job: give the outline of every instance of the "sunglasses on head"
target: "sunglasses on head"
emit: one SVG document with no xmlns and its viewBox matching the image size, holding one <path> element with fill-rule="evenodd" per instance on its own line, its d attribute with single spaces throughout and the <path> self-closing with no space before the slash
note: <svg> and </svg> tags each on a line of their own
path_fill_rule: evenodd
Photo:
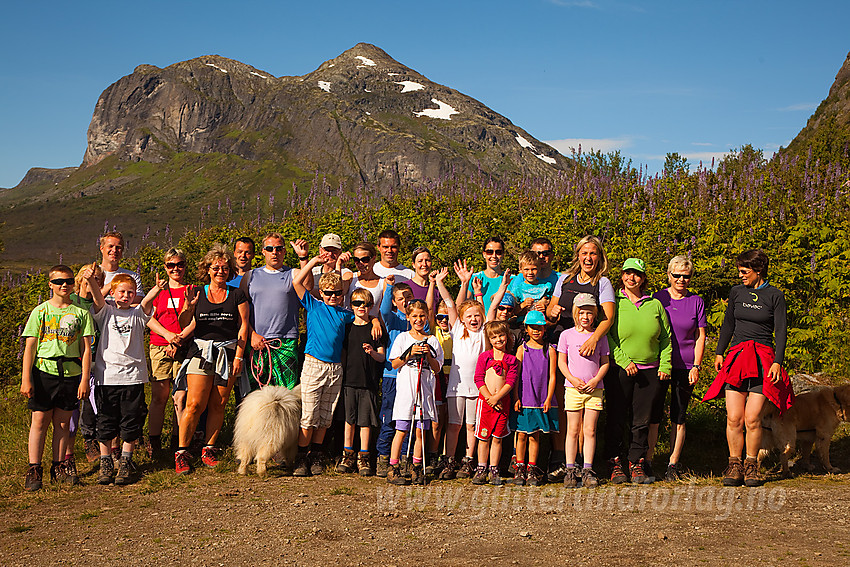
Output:
<svg viewBox="0 0 850 567">
<path fill-rule="evenodd" d="M 285 249 L 284 245 L 277 245 L 273 246 L 271 245 L 267 245 L 263 247 L 263 251 L 264 250 L 268 252 L 281 252 Z"/>
<path fill-rule="evenodd" d="M 339 290 L 321 290 L 321 292 L 324 296 L 329 297 L 339 297 L 343 295 L 343 291 L 341 289 Z"/>
<path fill-rule="evenodd" d="M 503 256 L 504 254 L 504 250 L 498 249 L 484 249 L 484 254 L 489 256 L 490 255 Z"/>
<path fill-rule="evenodd" d="M 178 262 L 166 262 L 165 265 L 167 269 L 184 268 L 186 264 L 183 260 Z"/>
<path fill-rule="evenodd" d="M 352 300 L 351 303 L 352 307 L 371 307 L 373 303 L 362 300 Z"/>
<path fill-rule="evenodd" d="M 353 256 L 352 258 L 354 262 L 359 263 L 367 263 L 371 261 L 372 260 L 372 256 L 370 254 L 369 256 L 359 257 Z"/>
<path fill-rule="evenodd" d="M 444 321 L 449 319 L 449 315 L 447 314 L 438 314 L 435 316 L 437 321 Z"/>
<path fill-rule="evenodd" d="M 50 280 L 50 283 L 58 286 L 65 285 L 74 285 L 76 279 L 72 278 L 55 278 Z"/>
<path fill-rule="evenodd" d="M 690 280 L 693 276 L 689 274 L 670 274 L 670 276 L 674 279 L 681 279 Z"/>
</svg>

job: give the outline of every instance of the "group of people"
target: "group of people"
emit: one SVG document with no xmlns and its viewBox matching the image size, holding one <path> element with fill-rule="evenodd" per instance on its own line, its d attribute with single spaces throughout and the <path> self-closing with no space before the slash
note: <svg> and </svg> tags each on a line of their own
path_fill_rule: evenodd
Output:
<svg viewBox="0 0 850 567">
<path fill-rule="evenodd" d="M 155 275 L 155 286 L 145 295 L 139 275 L 119 267 L 125 241 L 116 231 L 101 237 L 102 262 L 84 266 L 76 276 L 67 265 L 54 266 L 49 273 L 50 299 L 35 308 L 26 324 L 21 390 L 33 412 L 25 488 L 36 491 L 42 484 L 41 460 L 48 426 L 54 425 L 52 481 L 78 483 L 73 447 L 76 431 L 82 432 L 89 461 L 100 460 L 99 483 L 127 484 L 134 481 L 133 451 L 148 423 L 148 448 L 153 455 L 163 455 L 162 429 L 171 396 L 175 473 L 191 472 L 193 443 L 198 445 L 202 464 L 215 468 L 226 405 L 235 388 L 237 400 L 270 385 L 301 389 L 302 408 L 294 476 L 322 475 L 326 465 L 326 435 L 336 418 L 345 421 L 336 472 L 383 476 L 392 484 L 425 483 L 427 479 L 471 478 L 474 484 L 503 484 L 502 445 L 506 437 L 515 450 L 509 468 L 516 486 L 562 481 L 566 487 L 596 486 L 597 422 L 605 407 L 604 454 L 611 483 L 652 483 L 656 477 L 651 463 L 670 390 L 671 451 L 664 479 L 679 480 L 688 404 L 698 379 L 707 339 L 704 300 L 688 289 L 695 268 L 687 256 L 672 257 L 667 268 L 668 286 L 650 296 L 645 261 L 631 257 L 623 263 L 616 287 L 606 276 L 610 268 L 603 244 L 593 235 L 577 242 L 565 273 L 553 271 L 554 247 L 546 237 L 536 238 L 518 258 L 518 275 L 502 268 L 506 250 L 502 238 L 491 236 L 481 246 L 485 269 L 473 273 L 465 260 L 437 269 L 426 246 L 411 251 L 411 269 L 400 263 L 401 237 L 393 230 L 380 232 L 377 245 L 361 241 L 345 252 L 341 237 L 326 233 L 313 257 L 307 240 L 285 241 L 280 234 L 270 233 L 261 241 L 262 266 L 254 268 L 255 243 L 247 237 L 235 240 L 233 251 L 217 243 L 197 264 L 197 285 L 186 284 L 187 258 L 179 248 L 166 251 L 163 261 L 166 278 Z M 722 484 L 756 486 L 760 481 L 756 459 L 760 443 L 762 409 L 768 401 L 784 412 L 794 401 L 783 363 L 787 331 L 784 295 L 767 281 L 769 259 L 761 250 L 749 250 L 736 258 L 741 284 L 732 289 L 716 352 L 717 375 L 705 399 L 725 395 L 730 459 Z M 450 268 L 461 282 L 456 296 L 445 285 Z M 144 329 L 150 328 L 150 373 L 144 350 Z M 289 248 L 299 260 L 297 269 L 283 265 Z M 150 409 L 143 390 L 150 381 Z"/>
</svg>

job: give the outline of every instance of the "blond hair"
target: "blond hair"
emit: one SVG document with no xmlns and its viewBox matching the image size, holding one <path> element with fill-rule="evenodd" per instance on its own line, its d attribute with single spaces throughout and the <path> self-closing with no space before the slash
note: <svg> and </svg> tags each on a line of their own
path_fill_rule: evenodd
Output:
<svg viewBox="0 0 850 567">
<path fill-rule="evenodd" d="M 460 304 L 457 309 L 458 317 L 462 322 L 463 317 L 467 310 L 472 308 L 476 308 L 480 310 L 482 317 L 486 317 L 486 313 L 483 305 L 481 302 L 474 300 L 466 300 Z M 461 325 L 463 326 L 462 340 L 469 337 L 469 332 L 465 325 Z"/>
<path fill-rule="evenodd" d="M 507 342 L 505 348 L 505 352 L 511 352 L 513 348 L 513 337 L 510 331 L 509 325 L 503 321 L 490 321 L 485 324 L 483 328 L 485 336 L 485 343 L 488 350 L 493 348 L 490 340 L 492 336 L 505 335 L 507 338 Z"/>
<path fill-rule="evenodd" d="M 362 288 L 357 288 L 352 292 L 351 296 L 351 300 L 361 300 L 366 301 L 367 305 L 371 305 L 374 303 L 374 299 L 371 293 L 368 289 Z"/>
<path fill-rule="evenodd" d="M 592 244 L 596 247 L 599 254 L 599 258 L 596 271 L 591 277 L 591 284 L 595 286 L 608 271 L 608 261 L 601 240 L 593 235 L 585 235 L 575 246 L 571 265 L 569 269 L 565 272 L 567 281 L 576 276 L 581 270 L 579 255 L 580 250 L 588 243 Z"/>
<path fill-rule="evenodd" d="M 339 273 L 333 271 L 322 274 L 318 283 L 320 290 L 327 289 L 333 289 L 342 285 L 342 279 Z"/>
<path fill-rule="evenodd" d="M 215 243 L 205 255 L 198 263 L 198 267 L 197 278 L 206 284 L 210 283 L 209 267 L 215 262 L 222 259 L 226 261 L 231 276 L 235 273 L 234 257 L 227 247 L 219 243 Z"/>
</svg>

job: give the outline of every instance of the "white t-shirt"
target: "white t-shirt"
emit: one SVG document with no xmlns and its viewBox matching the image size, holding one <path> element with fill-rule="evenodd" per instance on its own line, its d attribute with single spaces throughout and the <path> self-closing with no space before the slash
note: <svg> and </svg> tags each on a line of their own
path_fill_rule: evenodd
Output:
<svg viewBox="0 0 850 567">
<path fill-rule="evenodd" d="M 380 262 L 376 262 L 373 267 L 373 272 L 381 278 L 385 278 L 390 275 L 394 275 L 396 284 L 411 280 L 413 278 L 414 274 L 413 270 L 405 267 L 401 263 L 392 268 L 385 267 Z"/>
<path fill-rule="evenodd" d="M 449 373 L 446 397 L 478 397 L 479 391 L 475 384 L 474 375 L 479 355 L 485 350 L 485 340 L 483 326 L 476 332 L 469 332 L 467 338 L 463 339 L 464 327 L 459 318 L 451 328 L 452 342 L 452 362 Z"/>
<path fill-rule="evenodd" d="M 323 265 L 318 265 L 313 267 L 312 271 L 313 277 L 313 287 L 310 292 L 316 299 L 322 300 L 321 293 L 320 295 L 319 281 L 323 273 Z M 342 268 L 340 272 L 339 272 L 341 276 L 347 273 L 353 273 L 351 269 L 346 268 Z"/>
<path fill-rule="evenodd" d="M 384 279 L 380 278 L 376 286 L 371 288 L 365 286 L 360 282 L 356 273 L 355 273 L 351 281 L 345 301 L 345 307 L 349 309 L 351 308 L 350 303 L 352 294 L 355 289 L 362 288 L 367 290 L 371 293 L 373 300 L 373 304 L 368 313 L 373 317 L 380 317 L 380 306 L 382 301 L 384 290 Z"/>
<path fill-rule="evenodd" d="M 393 409 L 393 420 L 409 420 L 418 418 L 418 410 L 414 410 L 418 381 L 422 397 L 423 418 L 434 421 L 437 417 L 435 399 L 435 391 L 436 381 L 435 376 L 427 361 L 423 361 L 420 376 L 418 362 L 411 359 L 408 363 L 398 369 L 396 380 L 396 391 Z M 388 360 L 393 360 L 400 357 L 411 347 L 419 341 L 415 340 L 409 331 L 401 334 L 393 341 Z M 426 340 L 436 354 L 434 357 L 442 367 L 444 356 L 443 351 L 439 342 L 434 335 L 429 335 Z"/>
<path fill-rule="evenodd" d="M 97 313 L 93 315 L 101 334 L 97 346 L 97 352 L 94 368 L 95 385 L 107 385 L 111 386 L 144 384 L 148 382 L 148 371 L 144 348 L 144 329 L 152 315 L 146 315 L 139 305 L 128 309 L 120 309 L 108 303 Z"/>
<path fill-rule="evenodd" d="M 140 301 L 144 297 L 145 293 L 142 286 L 140 275 L 133 271 L 119 267 L 116 271 L 112 272 L 104 271 L 104 285 L 108 285 L 114 278 L 118 274 L 125 274 L 131 276 L 136 283 L 136 299 Z M 115 301 L 111 294 L 110 294 L 105 297 L 106 302 L 111 305 L 115 305 Z"/>
</svg>

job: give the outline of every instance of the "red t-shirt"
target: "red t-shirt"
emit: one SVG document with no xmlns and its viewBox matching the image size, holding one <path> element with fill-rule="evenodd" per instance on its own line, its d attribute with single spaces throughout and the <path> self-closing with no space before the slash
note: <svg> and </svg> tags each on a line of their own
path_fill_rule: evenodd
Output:
<svg viewBox="0 0 850 567">
<path fill-rule="evenodd" d="M 158 294 L 153 303 L 154 313 L 153 317 L 168 330 L 178 334 L 182 330 L 178 321 L 178 316 L 183 306 L 185 299 L 185 290 L 187 286 L 180 286 L 182 287 L 172 288 L 167 287 Z M 151 344 L 159 346 L 166 346 L 170 343 L 157 333 L 151 332 Z"/>
</svg>

